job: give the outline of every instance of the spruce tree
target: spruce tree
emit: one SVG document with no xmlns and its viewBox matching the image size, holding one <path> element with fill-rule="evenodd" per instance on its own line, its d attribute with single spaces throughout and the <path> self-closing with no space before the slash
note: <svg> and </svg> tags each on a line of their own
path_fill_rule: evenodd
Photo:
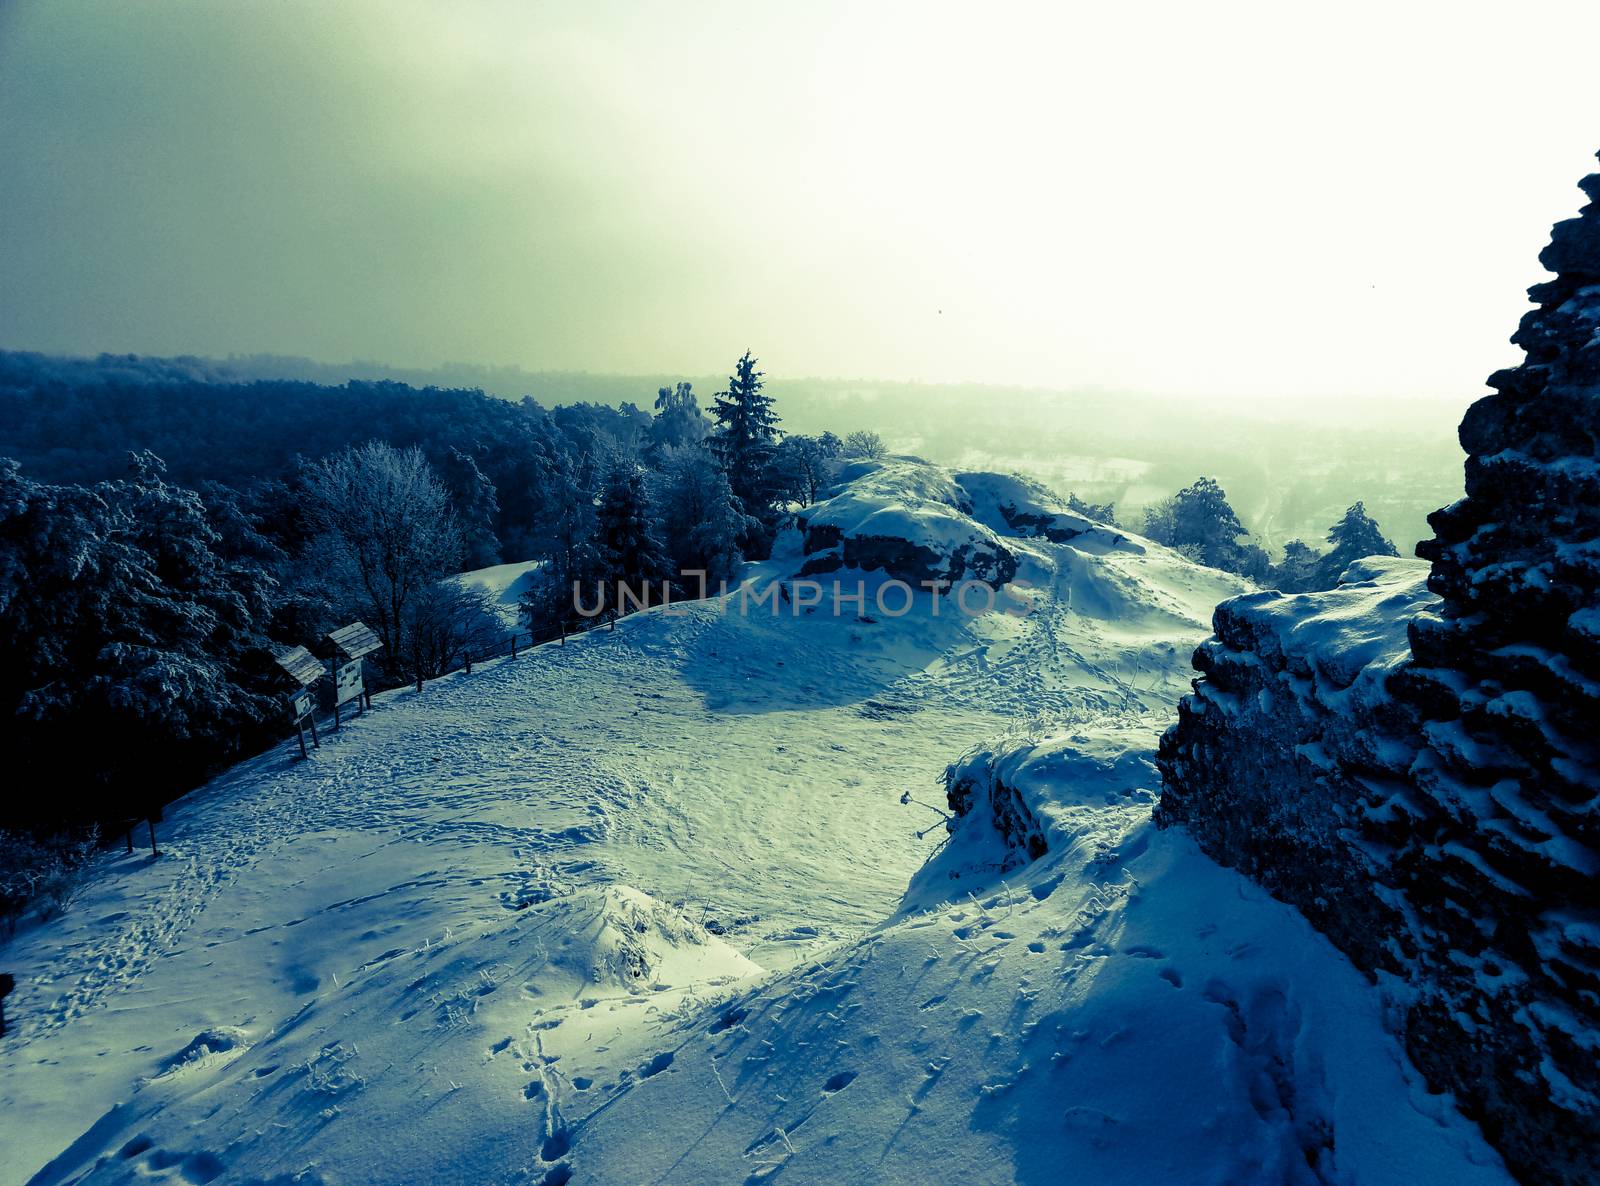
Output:
<svg viewBox="0 0 1600 1186">
<path fill-rule="evenodd" d="M 1146 516 L 1146 534 L 1157 542 L 1171 546 L 1203 564 L 1254 577 L 1262 567 L 1263 554 L 1239 540 L 1248 534 L 1228 501 L 1219 483 L 1211 477 L 1201 477 L 1193 484 L 1148 510 Z"/>
<path fill-rule="evenodd" d="M 1318 561 L 1318 588 L 1331 588 L 1337 584 L 1339 577 L 1352 562 L 1370 556 L 1399 556 L 1394 544 L 1383 536 L 1376 522 L 1367 514 L 1363 502 L 1359 501 L 1348 508 L 1341 520 L 1330 528 L 1327 537 L 1331 550 Z"/>
<path fill-rule="evenodd" d="M 1285 544 L 1285 553 L 1282 562 L 1274 567 L 1272 573 L 1273 582 L 1280 591 L 1292 593 L 1309 591 L 1318 587 L 1318 566 L 1321 555 L 1301 540 L 1295 539 Z"/>
<path fill-rule="evenodd" d="M 626 586 L 635 598 L 648 604 L 656 594 L 657 583 L 668 576 L 669 564 L 652 520 L 644 475 L 637 465 L 620 461 L 612 469 L 604 486 L 596 513 L 596 544 L 607 603 L 614 614 L 622 607 L 618 585 Z"/>
<path fill-rule="evenodd" d="M 455 511 L 463 539 L 462 565 L 470 570 L 501 564 L 502 554 L 495 528 L 500 512 L 496 489 L 493 483 L 484 473 L 475 455 L 451 445 L 439 465 L 439 474 Z"/>
<path fill-rule="evenodd" d="M 726 391 L 717 394 L 712 411 L 717 424 L 713 447 L 727 475 L 731 489 L 747 513 L 768 524 L 773 520 L 774 481 L 771 470 L 778 437 L 778 420 L 771 397 L 764 393 L 763 374 L 756 369 L 756 360 L 747 349 L 737 364 Z"/>
<path fill-rule="evenodd" d="M 594 490 L 594 466 L 588 455 L 560 457 L 544 488 L 544 510 L 549 520 L 548 537 L 539 557 L 541 564 L 520 601 L 521 618 L 535 634 L 575 629 L 582 623 L 575 604 L 580 592 L 586 603 L 602 573 L 596 541 L 596 498 Z"/>
</svg>

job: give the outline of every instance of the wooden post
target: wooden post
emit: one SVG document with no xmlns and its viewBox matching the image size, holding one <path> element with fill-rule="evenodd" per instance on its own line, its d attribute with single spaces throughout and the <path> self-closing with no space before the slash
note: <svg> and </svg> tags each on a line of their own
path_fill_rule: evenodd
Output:
<svg viewBox="0 0 1600 1186">
<path fill-rule="evenodd" d="M 316 724 L 314 710 L 308 717 L 311 728 L 314 748 L 320 748 L 320 741 Z"/>
<path fill-rule="evenodd" d="M 567 634 L 565 621 L 563 618 L 560 623 L 560 645 L 564 648 Z"/>
<path fill-rule="evenodd" d="M 161 855 L 157 847 L 153 818 L 153 817 L 147 817 L 147 821 L 152 852 L 152 858 L 159 858 Z"/>
<path fill-rule="evenodd" d="M 338 699 L 337 687 L 336 686 L 335 695 L 334 713 L 335 719 L 335 730 L 338 731 L 341 727 L 341 722 L 340 705 Z"/>
<path fill-rule="evenodd" d="M 131 855 L 134 851 L 134 844 L 132 838 L 132 833 L 135 821 L 129 820 L 127 825 L 126 840 L 127 852 Z"/>
<path fill-rule="evenodd" d="M 304 727 L 301 721 L 297 719 L 296 724 L 298 741 L 302 759 L 307 759 L 309 756 L 305 742 L 305 738 Z"/>
<path fill-rule="evenodd" d="M 416 691 L 420 694 L 423 689 L 423 676 L 419 668 L 416 674 Z"/>
<path fill-rule="evenodd" d="M 470 649 L 464 652 L 465 658 L 465 674 L 469 675 L 472 674 L 472 657 Z"/>
<path fill-rule="evenodd" d="M 510 657 L 514 660 L 517 656 L 517 634 L 512 631 L 510 638 Z"/>
</svg>

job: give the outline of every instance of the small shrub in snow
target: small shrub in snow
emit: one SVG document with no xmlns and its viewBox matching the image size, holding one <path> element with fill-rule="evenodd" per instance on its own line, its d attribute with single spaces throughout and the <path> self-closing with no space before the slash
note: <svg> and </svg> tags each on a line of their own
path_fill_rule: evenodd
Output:
<svg viewBox="0 0 1600 1186">
<path fill-rule="evenodd" d="M 8 932 L 14 932 L 16 922 L 31 905 L 37 904 L 44 918 L 54 917 L 67 909 L 87 880 L 89 862 L 99 844 L 99 829 L 92 826 L 85 831 L 41 839 L 24 833 L 0 831 L 0 913 Z"/>
</svg>

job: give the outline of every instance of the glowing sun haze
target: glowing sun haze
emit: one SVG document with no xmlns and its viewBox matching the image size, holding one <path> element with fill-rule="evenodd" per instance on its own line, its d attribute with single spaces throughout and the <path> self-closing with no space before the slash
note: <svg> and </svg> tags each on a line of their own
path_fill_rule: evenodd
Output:
<svg viewBox="0 0 1600 1186">
<path fill-rule="evenodd" d="M 1464 396 L 1502 363 L 1550 223 L 1575 212 L 1600 134 L 1594 71 L 1600 5 L 1302 4 L 428 3 L 21 0 L 0 10 L 0 346 L 65 352 L 280 353 L 422 366 L 457 361 L 616 372 L 720 372 L 748 344 L 774 374 L 984 381 L 1300 399 L 1345 395 Z"/>
</svg>

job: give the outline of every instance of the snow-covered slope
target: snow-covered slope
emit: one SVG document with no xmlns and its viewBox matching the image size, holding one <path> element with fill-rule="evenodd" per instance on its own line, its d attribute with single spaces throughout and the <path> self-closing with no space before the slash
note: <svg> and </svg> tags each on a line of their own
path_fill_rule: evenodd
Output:
<svg viewBox="0 0 1600 1186">
<path fill-rule="evenodd" d="M 457 578 L 464 587 L 480 591 L 491 599 L 496 610 L 509 630 L 521 628 L 520 601 L 529 586 L 530 579 L 541 563 L 537 560 L 496 565 L 462 574 Z"/>
<path fill-rule="evenodd" d="M 305 763 L 283 749 L 242 765 L 171 809 L 160 858 L 109 856 L 73 912 L 0 948 L 19 990 L 6 1004 L 17 1030 L 0 1045 L 0 1179 L 19 1182 L 490 1183 L 783 1182 L 1284 1181 L 1505 1181 L 1473 1129 L 1414 1084 L 1373 990 L 1293 913 L 1148 822 L 1155 784 L 1148 760 L 1216 603 L 1242 586 L 1154 545 L 1064 517 L 1036 491 L 901 460 L 880 468 L 859 522 L 964 517 L 930 549 L 992 538 L 1017 564 L 990 611 L 974 618 L 924 596 L 901 617 L 873 606 L 885 572 L 846 565 L 819 579 L 866 583 L 866 612 L 786 594 L 652 610 L 605 629 L 378 700 Z M 994 824 L 996 801 L 1024 807 L 1047 851 L 1031 863 Z M 748 575 L 752 592 L 792 578 L 809 560 L 797 535 Z M 943 823 L 945 766 L 964 752 L 973 794 L 952 835 Z"/>
</svg>

